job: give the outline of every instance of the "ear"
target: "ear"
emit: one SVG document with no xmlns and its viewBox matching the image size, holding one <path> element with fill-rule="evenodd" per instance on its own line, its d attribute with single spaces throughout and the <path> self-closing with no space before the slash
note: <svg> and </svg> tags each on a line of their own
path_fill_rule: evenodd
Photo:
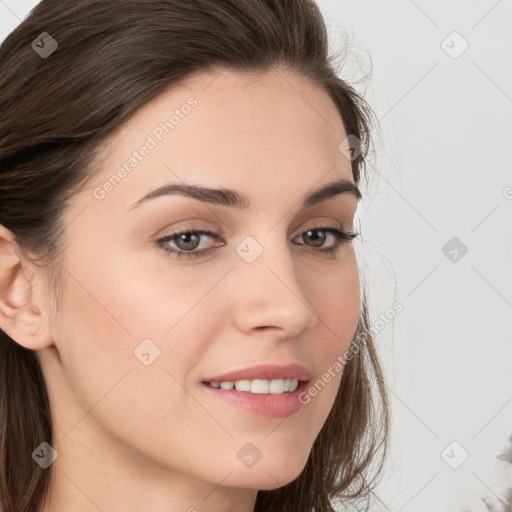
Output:
<svg viewBox="0 0 512 512">
<path fill-rule="evenodd" d="M 36 304 L 34 299 L 33 288 L 34 275 L 30 274 L 31 267 L 28 261 L 24 258 L 12 232 L 0 224 L 0 329 L 16 342 L 27 349 L 38 350 L 53 344 L 53 340 L 47 325 L 47 320 L 43 314 L 41 304 Z"/>
</svg>

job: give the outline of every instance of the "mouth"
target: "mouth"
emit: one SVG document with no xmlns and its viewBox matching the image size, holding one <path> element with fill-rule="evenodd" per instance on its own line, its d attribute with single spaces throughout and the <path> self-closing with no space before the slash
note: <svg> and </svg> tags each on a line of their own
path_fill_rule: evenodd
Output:
<svg viewBox="0 0 512 512">
<path fill-rule="evenodd" d="M 287 379 L 247 379 L 235 381 L 202 381 L 202 386 L 207 395 L 228 405 L 243 413 L 272 418 L 289 416 L 295 413 L 299 413 L 309 401 L 301 400 L 303 393 L 307 391 L 310 380 Z"/>
<path fill-rule="evenodd" d="M 252 380 L 246 379 L 234 381 L 224 381 L 220 382 L 216 381 L 203 381 L 204 384 L 213 388 L 229 391 L 233 389 L 237 391 L 255 394 L 266 394 L 281 395 L 279 394 L 294 392 L 298 387 L 300 382 L 308 382 L 306 381 L 299 381 L 299 379 L 293 379 L 287 378 L 285 379 L 274 379 L 270 380 L 264 379 L 254 379 Z"/>
<path fill-rule="evenodd" d="M 280 417 L 287 416 L 300 410 L 306 404 L 299 399 L 302 392 L 306 390 L 311 378 L 309 370 L 301 365 L 294 364 L 285 366 L 267 365 L 261 365 L 235 371 L 222 375 L 202 380 L 202 386 L 209 395 L 245 411 L 261 416 Z"/>
<path fill-rule="evenodd" d="M 305 366 L 295 363 L 283 365 L 269 364 L 260 364 L 204 379 L 203 382 L 208 384 L 214 387 L 229 390 L 234 388 L 238 391 L 243 391 L 257 393 L 278 393 L 294 391 L 300 381 L 307 381 L 311 379 L 311 373 Z"/>
<path fill-rule="evenodd" d="M 306 403 L 300 399 L 302 395 L 307 389 L 309 381 L 296 381 L 294 390 L 270 393 L 272 392 L 261 392 L 266 390 L 266 384 L 261 382 L 254 384 L 257 392 L 236 390 L 236 387 L 231 387 L 232 381 L 223 386 L 231 389 L 223 389 L 220 382 L 219 387 L 215 387 L 216 383 L 211 383 L 203 382 L 202 386 L 205 392 L 211 397 L 224 403 L 234 407 L 241 412 L 263 417 L 285 417 L 300 412 Z M 283 385 L 279 384 L 273 386 L 273 391 L 280 391 Z M 252 386 L 255 381 L 251 381 Z"/>
</svg>

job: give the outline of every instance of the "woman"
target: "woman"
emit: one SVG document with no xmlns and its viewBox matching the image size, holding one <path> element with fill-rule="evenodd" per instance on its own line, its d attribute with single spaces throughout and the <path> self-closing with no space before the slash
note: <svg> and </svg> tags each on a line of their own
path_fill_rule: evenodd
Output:
<svg viewBox="0 0 512 512">
<path fill-rule="evenodd" d="M 329 57 L 325 24 L 313 0 L 81 0 L 43 0 L 3 42 L 0 57 L 0 226 L 1 427 L 0 502 L 3 512 L 116 511 L 332 511 L 335 503 L 363 503 L 381 471 L 388 440 L 388 402 L 353 248 L 353 222 L 370 141 L 371 110 L 357 93 L 337 75 Z"/>
</svg>

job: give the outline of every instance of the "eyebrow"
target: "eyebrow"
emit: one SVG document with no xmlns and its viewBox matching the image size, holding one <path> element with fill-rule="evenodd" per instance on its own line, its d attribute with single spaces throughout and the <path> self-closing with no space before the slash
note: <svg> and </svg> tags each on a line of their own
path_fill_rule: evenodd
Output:
<svg viewBox="0 0 512 512">
<path fill-rule="evenodd" d="M 148 200 L 167 195 L 183 195 L 210 204 L 236 208 L 244 210 L 251 208 L 251 202 L 248 196 L 238 191 L 229 189 L 209 188 L 197 185 L 183 184 L 169 184 L 158 188 L 150 192 L 131 205 L 130 210 L 132 210 Z M 307 208 L 340 194 L 348 194 L 353 196 L 359 201 L 362 195 L 358 187 L 350 181 L 345 179 L 341 179 L 329 183 L 302 198 L 302 207 Z"/>
</svg>

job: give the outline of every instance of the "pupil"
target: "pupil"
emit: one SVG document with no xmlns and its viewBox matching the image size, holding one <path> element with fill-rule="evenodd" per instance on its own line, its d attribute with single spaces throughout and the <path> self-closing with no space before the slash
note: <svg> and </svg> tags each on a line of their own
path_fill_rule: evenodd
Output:
<svg viewBox="0 0 512 512">
<path fill-rule="evenodd" d="M 199 238 L 197 234 L 190 233 L 180 234 L 177 240 L 178 242 L 181 241 L 185 242 L 186 246 L 184 247 L 180 247 L 180 249 L 195 249 L 198 245 Z M 192 246 L 189 246 L 190 242 L 191 237 L 193 239 Z"/>
<path fill-rule="evenodd" d="M 325 233 L 319 230 L 310 230 L 308 231 L 307 232 L 307 236 L 311 239 L 312 239 L 314 243 L 313 245 L 316 246 L 320 246 L 323 244 L 325 237 Z M 312 233 L 321 233 L 323 234 L 318 237 L 319 236 L 314 237 L 316 236 L 311 237 L 310 234 Z"/>
</svg>

